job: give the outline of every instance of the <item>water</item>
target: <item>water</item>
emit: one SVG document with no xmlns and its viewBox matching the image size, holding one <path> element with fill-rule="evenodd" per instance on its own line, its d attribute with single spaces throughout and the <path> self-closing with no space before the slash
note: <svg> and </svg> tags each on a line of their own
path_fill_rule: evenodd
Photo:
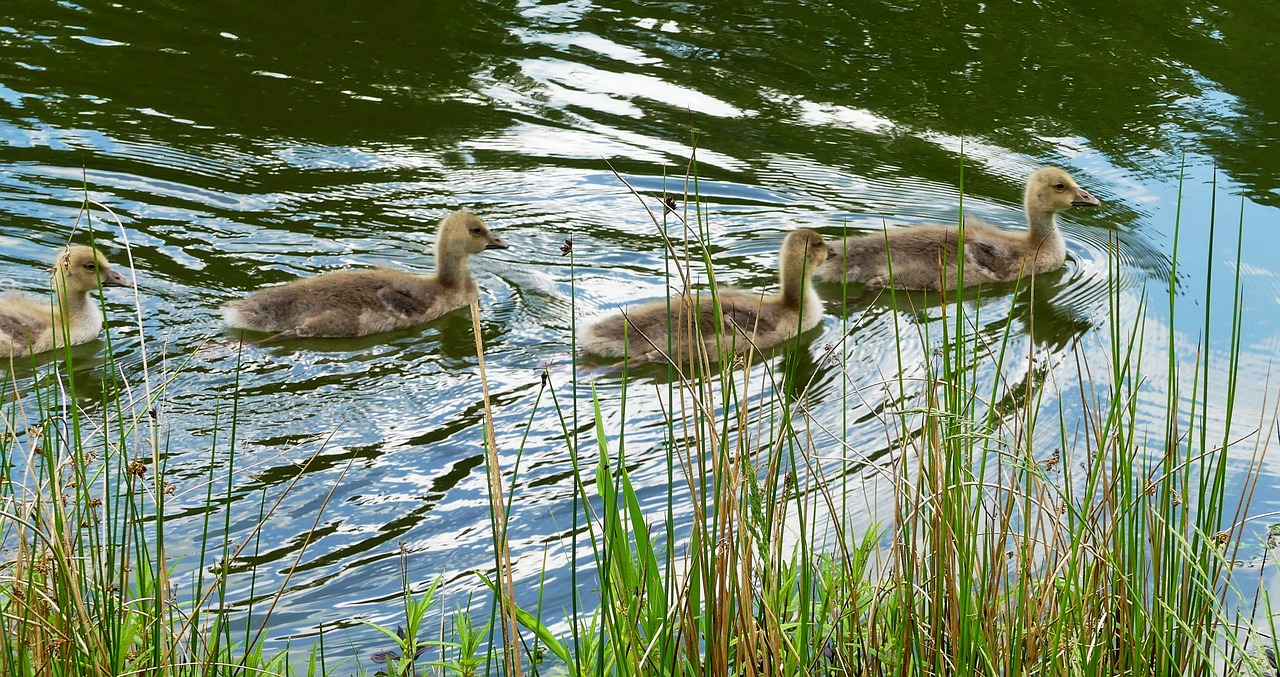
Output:
<svg viewBox="0 0 1280 677">
<path fill-rule="evenodd" d="M 205 513 L 220 526 L 226 504 L 205 505 L 206 478 L 232 472 L 232 539 L 283 494 L 256 554 L 234 564 L 259 576 L 254 600 L 241 576 L 233 593 L 239 607 L 266 602 L 296 561 L 304 534 L 316 530 L 271 620 L 271 647 L 310 640 L 323 620 L 349 651 L 367 656 L 372 634 L 358 619 L 395 623 L 402 546 L 415 583 L 443 574 L 451 607 L 482 588 L 469 570 L 493 570 L 483 458 L 480 391 L 469 318 L 460 312 L 418 329 L 360 340 L 296 342 L 243 350 L 219 324 L 218 304 L 259 287 L 326 271 L 376 264 L 429 271 L 434 223 L 461 206 L 481 214 L 513 247 L 472 258 L 482 291 L 483 331 L 503 466 L 510 470 L 540 392 L 514 492 L 512 534 L 518 588 L 530 592 L 544 565 L 552 582 L 544 608 L 567 608 L 573 485 L 563 434 L 541 388 L 544 368 L 561 398 L 569 397 L 571 327 L 580 320 L 637 298 L 663 296 L 666 257 L 648 213 L 613 171 L 647 196 L 680 193 L 693 154 L 720 277 L 747 289 L 773 285 L 777 247 L 785 231 L 803 225 L 827 233 L 956 218 L 962 164 L 966 212 L 1019 228 L 1021 181 L 1035 166 L 1063 165 L 1105 205 L 1065 213 L 1069 264 L 1031 289 L 968 295 L 984 336 L 1019 335 L 1005 380 L 1050 379 L 1068 394 L 1047 396 L 1046 412 L 1081 418 L 1073 389 L 1080 363 L 1105 364 L 1107 285 L 1121 286 L 1123 314 L 1148 313 L 1152 351 L 1166 348 L 1180 167 L 1185 163 L 1174 332 L 1180 361 L 1195 359 L 1207 300 L 1215 302 L 1210 369 L 1223 376 L 1238 223 L 1244 219 L 1241 421 L 1256 421 L 1274 387 L 1267 379 L 1280 337 L 1280 132 L 1280 92 L 1273 87 L 1280 8 L 1190 3 L 1178 8 L 1089 7 L 1070 12 L 1051 3 L 864 2 L 852 11 L 822 3 L 459 2 L 392 7 L 353 3 L 84 3 L 13 0 L 0 25 L 0 274 L 11 287 L 40 289 L 52 252 L 69 238 L 84 194 L 118 214 L 125 233 L 95 210 L 96 242 L 119 264 L 127 235 L 138 274 L 143 322 L 131 327 L 127 294 L 107 293 L 120 369 L 131 384 L 142 381 L 142 337 L 157 375 L 193 356 L 169 386 L 160 411 L 171 437 L 166 475 L 173 484 L 169 554 L 188 573 Z M 894 402 L 878 384 L 897 375 L 895 326 L 911 334 L 938 323 L 942 307 L 925 296 L 919 311 L 897 313 L 885 301 L 824 286 L 829 315 L 806 344 L 812 420 L 836 429 L 848 414 L 847 454 L 883 466 L 890 452 L 876 413 Z M 640 387 L 627 405 L 629 464 L 647 507 L 665 507 L 668 480 L 658 396 Z M 881 518 L 888 501 L 869 466 L 855 476 L 854 528 Z M 104 342 L 77 349 L 85 407 L 99 400 Z M 240 419 L 234 469 L 224 440 L 212 439 L 227 417 L 238 378 Z M 1274 510 L 1279 466 L 1267 460 L 1253 511 Z M 617 378 L 599 380 L 607 426 L 621 423 Z M 1140 403 L 1140 420 L 1160 431 L 1165 400 L 1158 390 Z M 907 345 L 906 372 L 920 375 L 925 355 Z M 575 271 L 559 253 L 565 238 L 573 239 Z"/>
</svg>

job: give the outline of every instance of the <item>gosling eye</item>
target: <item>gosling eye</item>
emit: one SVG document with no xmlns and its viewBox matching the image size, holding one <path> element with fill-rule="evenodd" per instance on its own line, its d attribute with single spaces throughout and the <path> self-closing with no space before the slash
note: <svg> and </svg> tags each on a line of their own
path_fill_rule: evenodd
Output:
<svg viewBox="0 0 1280 677">
<path fill-rule="evenodd" d="M 474 227 L 470 229 L 471 235 L 479 236 L 483 234 L 482 229 L 478 227 Z"/>
<path fill-rule="evenodd" d="M 1056 190 L 1061 191 L 1065 190 L 1066 188 L 1065 184 L 1060 182 L 1061 183 L 1058 183 L 1054 186 Z"/>
<path fill-rule="evenodd" d="M 96 270 L 96 264 L 90 263 L 86 264 L 84 264 L 84 268 L 89 271 L 93 271 Z"/>
</svg>

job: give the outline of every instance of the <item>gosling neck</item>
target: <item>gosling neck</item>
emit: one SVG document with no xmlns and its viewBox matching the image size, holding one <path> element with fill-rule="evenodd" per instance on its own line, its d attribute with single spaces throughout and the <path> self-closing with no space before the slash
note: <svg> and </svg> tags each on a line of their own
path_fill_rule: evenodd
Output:
<svg viewBox="0 0 1280 677">
<path fill-rule="evenodd" d="M 84 290 L 71 291 L 67 288 L 65 279 L 60 275 L 55 275 L 53 279 L 53 288 L 59 304 L 55 310 L 55 319 L 62 317 L 68 318 L 83 315 L 93 308 L 88 291 Z"/>
<path fill-rule="evenodd" d="M 816 267 L 805 268 L 803 258 L 798 262 L 789 261 L 785 257 L 780 264 L 780 282 L 782 303 L 788 308 L 797 309 L 803 307 L 807 309 L 815 307 L 820 303 L 812 284 L 812 280 Z"/>
<path fill-rule="evenodd" d="M 1026 211 L 1028 226 L 1028 237 L 1031 253 L 1038 257 L 1045 258 L 1060 262 L 1065 259 L 1065 242 L 1057 224 L 1057 215 L 1056 211 L 1037 209 L 1027 206 Z"/>
<path fill-rule="evenodd" d="M 463 251 L 442 244 L 437 251 L 436 263 L 437 277 L 441 284 L 448 287 L 464 286 L 471 278 L 467 261 L 467 254 Z"/>
</svg>

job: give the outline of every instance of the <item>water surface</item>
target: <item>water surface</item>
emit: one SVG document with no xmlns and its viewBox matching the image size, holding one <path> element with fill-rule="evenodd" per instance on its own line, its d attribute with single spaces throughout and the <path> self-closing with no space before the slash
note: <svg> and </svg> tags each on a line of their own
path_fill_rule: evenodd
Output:
<svg viewBox="0 0 1280 677">
<path fill-rule="evenodd" d="M 683 197 L 692 157 L 719 278 L 747 289 L 774 285 L 777 248 L 788 229 L 804 225 L 833 236 L 892 224 L 955 220 L 963 187 L 965 211 L 1009 228 L 1021 227 L 1021 182 L 1036 166 L 1062 165 L 1105 204 L 1064 213 L 1069 264 L 1024 290 L 1001 286 L 963 297 L 984 337 L 1014 336 L 1005 374 L 983 373 L 981 382 L 1041 383 L 1044 415 L 1079 422 L 1079 365 L 1107 363 L 1108 288 L 1118 287 L 1123 317 L 1149 316 L 1151 349 L 1164 350 L 1171 329 L 1180 360 L 1190 364 L 1202 346 L 1205 302 L 1229 307 L 1238 251 L 1244 290 L 1239 421 L 1258 421 L 1280 335 L 1279 91 L 1273 86 L 1280 8 L 1244 3 L 1065 7 L 1051 3 L 863 2 L 852 11 L 822 3 L 457 2 L 395 7 L 362 3 L 51 3 L 19 0 L 0 22 L 0 275 L 10 287 L 41 289 L 52 253 L 67 240 L 87 241 L 84 196 L 113 210 L 124 230 L 98 208 L 92 213 L 96 242 L 118 263 L 128 243 L 139 280 L 142 323 L 132 323 L 128 294 L 107 293 L 120 377 L 142 383 L 144 339 L 154 383 L 182 363 L 159 408 L 170 437 L 165 472 L 178 491 L 170 500 L 169 555 L 189 577 L 204 516 L 232 514 L 230 539 L 239 538 L 300 473 L 263 533 L 262 547 L 233 566 L 258 576 L 253 600 L 243 576 L 232 580 L 238 606 L 266 601 L 293 564 L 306 532 L 317 530 L 271 621 L 271 646 L 310 641 L 324 621 L 362 661 L 373 635 L 359 619 L 394 623 L 402 547 L 416 583 L 443 574 L 450 606 L 482 588 L 469 572 L 494 568 L 482 450 L 481 397 L 470 321 L 464 311 L 417 329 L 366 339 L 241 347 L 220 325 L 218 304 L 257 288 L 324 271 L 378 265 L 428 272 L 435 221 L 458 207 L 480 213 L 513 247 L 474 257 L 499 446 L 509 482 L 527 429 L 513 490 L 511 540 L 523 599 L 547 567 L 549 617 L 568 607 L 574 495 L 566 442 L 541 378 L 545 370 L 564 407 L 573 409 L 571 339 L 576 323 L 629 301 L 666 294 L 668 258 L 648 210 L 666 193 Z M 849 476 L 849 521 L 857 530 L 885 517 L 891 497 L 875 478 L 893 459 L 880 413 L 918 398 L 883 387 L 900 373 L 921 377 L 929 348 L 897 335 L 938 337 L 943 305 L 923 295 L 916 310 L 896 309 L 883 298 L 826 284 L 827 318 L 801 346 L 802 397 L 815 429 L 838 433 L 844 444 L 818 445 L 820 467 Z M 626 405 L 628 464 L 646 505 L 665 515 L 669 474 L 657 374 L 642 374 Z M 77 349 L 81 406 L 100 408 L 106 343 Z M 610 431 L 623 423 L 619 377 L 605 373 L 596 380 Z M 1227 312 L 1211 316 L 1210 371 L 1225 383 Z M 1157 364 L 1139 418 L 1161 435 L 1165 399 Z M 1268 459 L 1253 511 L 1273 510 L 1280 466 Z M 232 475 L 231 500 L 205 501 L 209 473 Z M 222 433 L 233 402 L 239 412 L 235 454 Z M 59 365 L 18 372 L 20 386 Z M 590 433 L 584 398 L 576 425 Z M 1177 293 L 1172 325 L 1164 291 Z M 559 249 L 572 239 L 574 267 Z"/>
</svg>

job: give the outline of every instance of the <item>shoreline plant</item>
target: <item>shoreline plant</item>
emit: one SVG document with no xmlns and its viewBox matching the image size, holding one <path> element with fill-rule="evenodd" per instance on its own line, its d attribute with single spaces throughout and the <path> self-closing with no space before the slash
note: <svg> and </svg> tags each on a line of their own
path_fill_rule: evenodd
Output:
<svg viewBox="0 0 1280 677">
<path fill-rule="evenodd" d="M 165 548 L 166 456 L 165 388 L 183 369 L 166 367 L 132 384 L 116 363 L 108 331 L 100 401 L 82 407 L 71 347 L 26 371 L 6 367 L 0 445 L 0 673 L 8 675 L 530 675 L 951 675 L 1275 674 L 1276 635 L 1265 589 L 1237 576 L 1244 539 L 1258 535 L 1250 505 L 1265 454 L 1280 432 L 1274 411 L 1255 422 L 1237 422 L 1243 287 L 1237 253 L 1227 337 L 1214 332 L 1214 241 L 1209 246 L 1203 329 L 1191 363 L 1180 361 L 1175 323 L 1182 212 L 1175 231 L 1165 328 L 1148 317 L 1155 293 L 1123 291 L 1114 256 L 1104 318 L 1065 355 L 1076 360 L 1075 381 L 1064 381 L 1013 322 L 985 323 L 980 295 L 937 299 L 888 290 L 883 301 L 894 315 L 925 302 L 936 319 L 895 328 L 897 373 L 872 384 L 841 383 L 844 414 L 834 422 L 814 415 L 811 388 L 824 369 L 843 369 L 859 334 L 848 288 L 841 286 L 841 342 L 815 350 L 809 334 L 774 352 L 725 355 L 693 365 L 620 369 L 587 382 L 571 338 L 571 380 L 547 370 L 531 414 L 557 417 L 574 479 L 569 609 L 519 607 L 506 534 L 520 466 L 500 468 L 487 396 L 485 438 L 495 549 L 488 620 L 434 606 L 438 580 L 415 595 L 407 559 L 402 561 L 405 629 L 382 628 L 388 649 L 361 651 L 359 663 L 328 659 L 324 632 L 309 652 L 265 651 L 272 608 L 287 591 L 287 576 L 267 608 L 242 613 L 227 592 L 230 575 L 254 575 L 235 564 L 259 545 L 260 528 L 287 494 L 262 497 L 256 526 L 234 543 L 211 536 L 230 530 L 238 399 L 218 399 L 205 493 L 206 511 L 200 560 L 180 587 Z M 699 272 L 715 290 L 708 220 L 693 163 L 684 179 L 684 209 L 664 194 L 650 214 L 667 248 L 671 286 L 684 286 Z M 632 486 L 626 425 L 611 430 L 603 411 L 640 396 L 657 398 L 663 406 L 667 491 L 659 511 Z M 868 477 L 892 496 L 889 519 L 858 529 L 849 520 L 851 493 Z M 869 460 L 849 439 L 854 412 L 882 423 L 889 454 Z M 1163 396 L 1165 418 L 1156 425 L 1141 417 L 1140 401 Z M 578 256 L 565 241 L 575 318 Z M 887 394 L 869 413 L 860 410 L 867 388 Z M 1079 407 L 1079 420 L 1068 420 L 1060 405 L 1068 397 Z M 1238 253 L 1244 230 L 1243 209 L 1235 229 Z M 1034 283 L 1012 293 L 1035 295 Z"/>
</svg>

